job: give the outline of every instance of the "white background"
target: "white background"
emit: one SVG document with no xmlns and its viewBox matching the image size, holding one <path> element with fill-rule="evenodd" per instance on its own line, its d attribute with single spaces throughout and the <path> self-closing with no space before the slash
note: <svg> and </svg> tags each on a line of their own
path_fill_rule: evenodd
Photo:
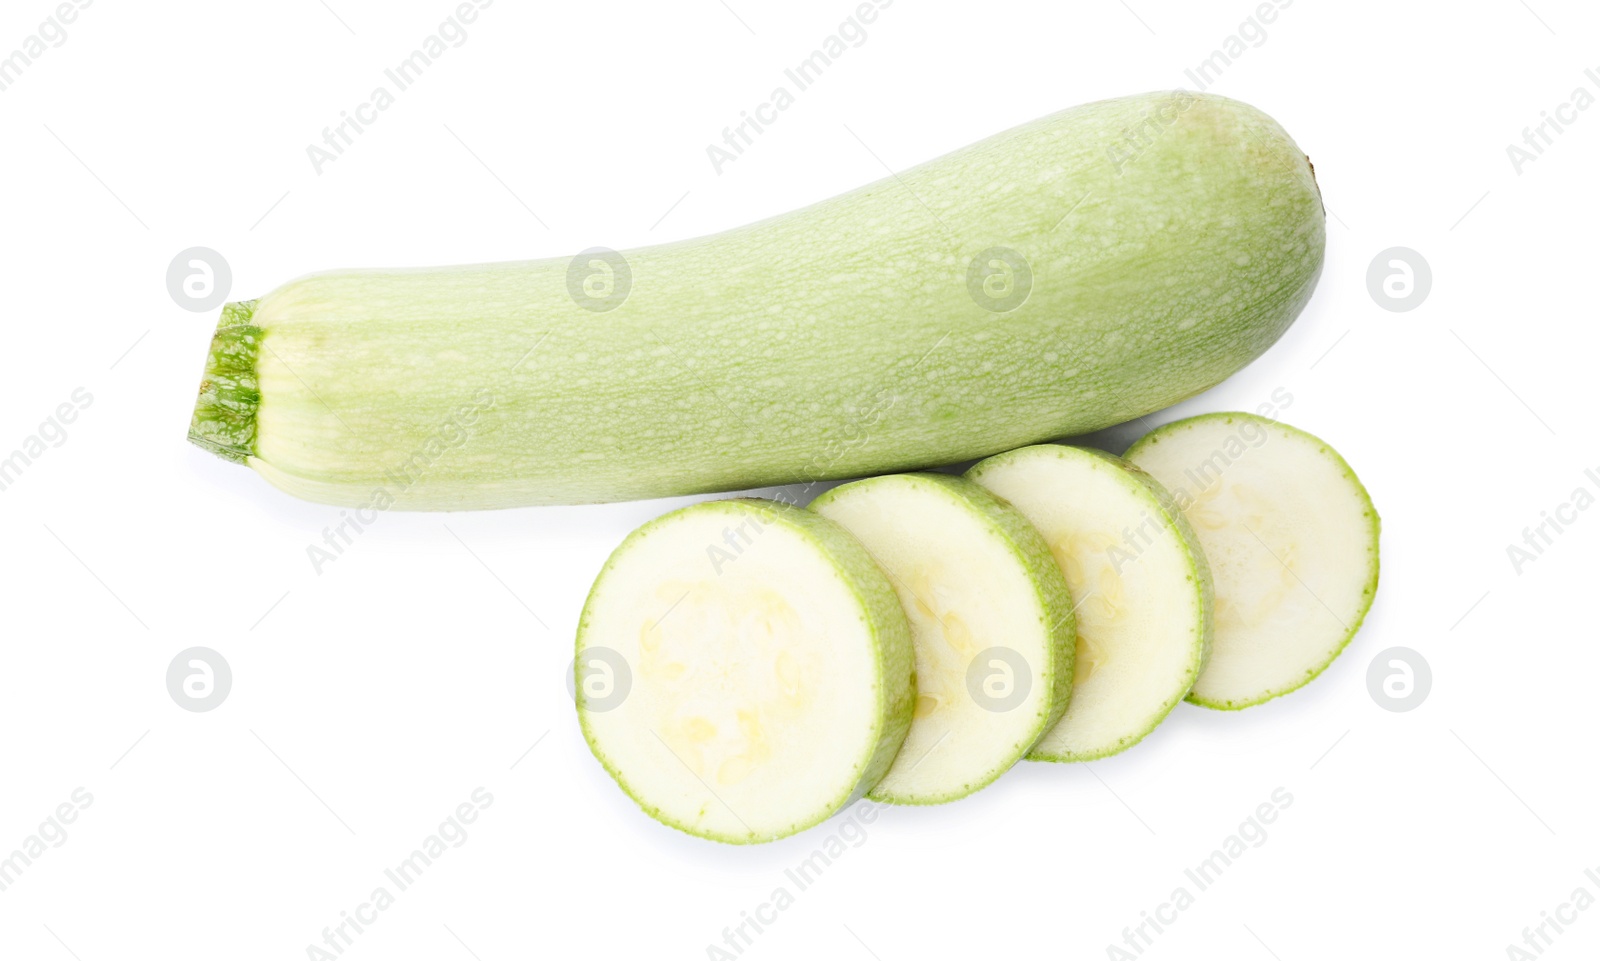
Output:
<svg viewBox="0 0 1600 961">
<path fill-rule="evenodd" d="M 183 440 L 214 313 L 188 313 L 168 297 L 164 272 L 177 251 L 204 244 L 228 257 L 237 300 L 314 269 L 519 259 L 696 236 L 797 207 L 885 175 L 972 141 L 1082 101 L 1181 84 L 1254 10 L 1250 2 L 896 2 L 744 156 L 716 176 L 704 150 L 847 17 L 853 3 L 763 4 L 753 0 L 495 5 L 336 162 L 317 175 L 305 152 L 453 10 L 449 2 L 98 3 L 0 95 L 0 457 L 20 445 L 80 386 L 94 402 L 0 497 L 5 593 L 0 645 L 0 855 L 28 837 L 80 785 L 94 802 L 0 897 L 0 957 L 300 958 L 480 785 L 495 798 L 468 834 L 343 953 L 345 958 L 701 957 L 834 828 L 755 848 L 716 846 L 655 825 L 624 798 L 586 751 L 563 685 L 576 617 L 592 575 L 627 531 L 680 501 L 437 516 L 388 514 L 319 577 L 305 554 L 338 511 L 295 501 Z M 1593 427 L 1597 108 L 1588 110 L 1519 175 L 1505 150 L 1600 68 L 1600 9 L 1574 2 L 1494 0 L 1465 5 L 1298 0 L 1213 85 L 1276 116 L 1313 158 L 1330 214 L 1326 269 L 1312 304 L 1276 347 L 1222 387 L 1152 419 L 1257 405 L 1282 386 L 1295 397 L 1284 418 L 1333 442 L 1359 471 L 1384 517 L 1382 588 L 1365 628 L 1326 674 L 1300 693 L 1236 715 L 1185 706 L 1129 754 L 1083 766 L 1024 764 L 975 797 L 940 808 L 891 810 L 744 952 L 747 958 L 1101 957 L 1279 786 L 1294 798 L 1266 835 L 1143 952 L 1153 958 L 1499 957 L 1600 867 L 1594 808 L 1595 549 L 1600 511 L 1588 512 L 1518 574 L 1505 550 L 1600 467 Z M 233 665 L 233 693 L 211 713 L 181 711 L 163 681 L 172 656 L 193 644 L 214 647 Z M 1419 250 L 1433 267 L 1432 295 L 1410 313 L 1380 310 L 1365 283 L 1369 261 L 1396 244 Z M 1383 711 L 1367 692 L 1368 663 L 1391 646 L 1413 647 L 1433 665 L 1433 693 L 1411 713 Z M 0 12 L 0 57 L 33 33 L 54 7 L 44 0 L 12 0 Z M 1590 958 L 1600 945 L 1600 909 L 1588 909 L 1545 953 Z"/>
</svg>

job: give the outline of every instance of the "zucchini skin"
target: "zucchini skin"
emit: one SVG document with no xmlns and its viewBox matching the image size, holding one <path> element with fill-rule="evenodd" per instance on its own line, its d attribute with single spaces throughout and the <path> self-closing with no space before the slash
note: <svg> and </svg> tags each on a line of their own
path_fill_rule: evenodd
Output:
<svg viewBox="0 0 1600 961">
<path fill-rule="evenodd" d="M 1165 91 L 1090 104 L 1036 120 L 842 196 L 722 234 L 629 251 L 599 269 L 589 257 L 419 270 L 333 272 L 302 278 L 224 314 L 211 357 L 240 340 L 233 326 L 250 327 L 249 372 L 226 371 L 256 396 L 218 395 L 216 369 L 208 368 L 190 438 L 304 499 L 348 506 L 424 510 L 602 502 L 750 488 L 923 468 L 1096 430 L 1152 412 L 1216 385 L 1268 349 L 1300 313 L 1321 273 L 1326 224 L 1308 159 L 1274 120 L 1251 106 L 1212 95 Z M 571 278 L 611 270 L 611 295 L 598 311 Z"/>
</svg>

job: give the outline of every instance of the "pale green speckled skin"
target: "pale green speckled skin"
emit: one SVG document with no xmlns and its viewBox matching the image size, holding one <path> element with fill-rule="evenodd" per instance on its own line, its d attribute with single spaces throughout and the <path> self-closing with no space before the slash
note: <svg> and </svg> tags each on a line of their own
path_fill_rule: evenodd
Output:
<svg viewBox="0 0 1600 961">
<path fill-rule="evenodd" d="M 1272 119 L 1249 105 L 1198 93 L 1181 112 L 1168 92 L 1087 104 L 1028 123 L 851 193 L 723 234 L 624 252 L 632 272 L 632 293 L 620 307 L 602 314 L 577 307 L 566 286 L 570 258 L 425 270 L 335 272 L 298 279 L 261 298 L 251 322 L 260 329 L 260 410 L 249 463 L 280 487 L 312 500 L 361 506 L 382 486 L 398 509 L 460 509 L 646 498 L 879 473 L 960 461 L 1130 420 L 1212 387 L 1268 349 L 1310 298 L 1324 259 L 1324 214 L 1310 166 L 1300 149 Z M 980 308 L 967 288 L 968 262 L 992 246 L 1023 254 L 1034 273 L 1029 299 L 1006 314 Z M 409 486 L 385 482 L 385 471 L 409 459 L 456 409 L 493 395 L 463 443 L 443 451 Z M 1165 109 L 1171 125 L 1146 124 L 1149 144 L 1118 169 L 1107 148 L 1128 152 L 1130 130 Z"/>
</svg>

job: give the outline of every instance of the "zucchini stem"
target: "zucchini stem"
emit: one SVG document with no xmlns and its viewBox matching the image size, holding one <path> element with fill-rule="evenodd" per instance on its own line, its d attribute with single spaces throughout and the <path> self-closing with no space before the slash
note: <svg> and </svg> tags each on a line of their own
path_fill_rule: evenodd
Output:
<svg viewBox="0 0 1600 961">
<path fill-rule="evenodd" d="M 251 323 L 258 300 L 225 304 L 209 349 L 204 378 L 201 383 L 188 434 L 189 441 L 225 459 L 242 464 L 254 455 L 260 394 L 256 367 L 262 330 Z"/>
</svg>

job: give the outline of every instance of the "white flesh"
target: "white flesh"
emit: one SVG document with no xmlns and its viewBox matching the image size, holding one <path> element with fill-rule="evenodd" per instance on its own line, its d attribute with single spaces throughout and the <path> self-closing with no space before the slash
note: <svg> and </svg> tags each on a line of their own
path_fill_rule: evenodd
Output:
<svg viewBox="0 0 1600 961">
<path fill-rule="evenodd" d="M 1167 485 L 1199 536 L 1216 580 L 1215 641 L 1211 661 L 1195 685 L 1190 700 L 1209 707 L 1229 709 L 1257 704 L 1301 687 L 1328 666 L 1357 630 L 1375 594 L 1378 570 L 1378 517 L 1361 482 L 1334 450 L 1309 434 L 1246 413 L 1199 416 L 1160 428 L 1136 443 L 1127 456 Z"/>
<path fill-rule="evenodd" d="M 1060 714 L 1070 676 L 1070 600 L 1045 546 L 1025 521 L 978 486 L 957 477 L 901 473 L 844 485 L 820 497 L 811 508 L 849 530 L 887 572 L 910 621 L 917 671 L 916 705 L 910 732 L 891 769 L 869 796 L 894 803 L 931 804 L 963 797 L 990 783 L 1019 759 Z M 1022 659 L 1015 661 L 984 654 L 994 648 L 1008 648 Z"/>
<path fill-rule="evenodd" d="M 1042 532 L 1064 574 L 1076 606 L 1077 640 L 1073 693 L 1065 716 L 1030 753 L 1031 760 L 1086 761 L 1125 750 L 1155 728 L 1187 693 L 1204 663 L 1209 641 L 1209 582 L 1204 559 L 1164 492 L 1121 460 L 1093 450 L 1042 444 L 980 461 L 968 475 L 1022 512 Z"/>
<path fill-rule="evenodd" d="M 579 691 L 579 714 L 593 751 L 627 793 L 655 818 L 692 834 L 733 843 L 768 840 L 809 827 L 860 796 L 880 777 L 904 732 L 910 708 L 910 651 L 907 630 L 889 587 L 866 554 L 838 528 L 794 507 L 804 524 L 778 519 L 767 501 L 732 500 L 698 504 L 648 524 L 620 546 L 595 583 L 579 631 L 578 664 L 594 661 L 596 647 L 614 650 L 631 669 L 631 690 L 618 707 L 595 711 Z M 832 544 L 806 527 L 825 527 L 839 542 Z"/>
</svg>

